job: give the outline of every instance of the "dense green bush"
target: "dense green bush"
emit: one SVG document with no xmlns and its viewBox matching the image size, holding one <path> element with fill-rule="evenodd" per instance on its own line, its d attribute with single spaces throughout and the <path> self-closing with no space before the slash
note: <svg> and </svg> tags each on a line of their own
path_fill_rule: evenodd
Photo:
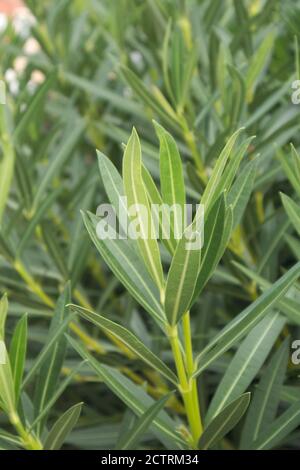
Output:
<svg viewBox="0 0 300 470">
<path fill-rule="evenodd" d="M 0 448 L 159 449 L 195 448 L 238 449 L 299 449 L 300 402 L 299 365 L 292 361 L 292 342 L 300 338 L 300 243 L 300 208 L 299 105 L 292 103 L 293 82 L 300 77 L 299 32 L 300 2 L 271 0 L 119 0 L 25 1 L 35 19 L 28 32 L 19 33 L 11 21 L 1 34 L 1 74 L 7 82 L 6 105 L 0 105 L 1 158 L 0 163 L 0 282 L 2 298 L 0 306 L 0 339 L 4 340 L 8 352 L 6 364 L 0 366 Z M 140 198 L 168 200 L 168 187 L 174 183 L 174 202 L 204 203 L 206 213 L 204 247 L 188 261 L 176 240 L 158 250 L 156 244 L 104 243 L 95 238 L 96 210 L 100 203 L 114 200 L 123 190 L 130 199 L 133 185 L 145 188 Z M 16 84 L 7 83 L 12 71 Z M 165 154 L 169 152 L 171 164 L 167 167 Z M 174 293 L 181 293 L 175 307 Z M 127 170 L 133 164 L 135 177 Z M 187 276 L 180 268 L 186 262 Z M 34 54 L 29 50 L 34 39 Z"/>
</svg>

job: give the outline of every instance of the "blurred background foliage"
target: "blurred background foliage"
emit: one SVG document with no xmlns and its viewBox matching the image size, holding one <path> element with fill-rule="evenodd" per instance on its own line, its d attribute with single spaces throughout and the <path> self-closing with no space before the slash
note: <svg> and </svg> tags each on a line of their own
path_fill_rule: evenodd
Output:
<svg viewBox="0 0 300 470">
<path fill-rule="evenodd" d="M 1 107 L 0 215 L 1 219 L 0 252 L 0 290 L 8 293 L 9 309 L 6 336 L 9 344 L 17 320 L 27 311 L 29 318 L 27 372 L 32 366 L 34 359 L 47 342 L 49 325 L 58 298 L 69 279 L 73 302 L 94 310 L 130 328 L 155 352 L 168 362 L 170 354 L 157 328 L 141 313 L 141 309 L 114 277 L 96 252 L 83 226 L 80 209 L 94 210 L 107 199 L 97 169 L 96 148 L 101 150 L 120 168 L 122 156 L 122 142 L 126 142 L 133 126 L 137 128 L 142 144 L 144 162 L 154 177 L 158 178 L 158 143 L 150 120 L 154 118 L 173 134 L 181 151 L 189 200 L 198 202 L 215 159 L 234 130 L 244 125 L 247 137 L 256 136 L 249 145 L 245 162 L 259 155 L 255 182 L 242 222 L 235 231 L 221 264 L 192 310 L 193 340 L 199 352 L 210 336 L 258 296 L 260 286 L 231 262 L 236 261 L 271 283 L 299 259 L 299 243 L 281 203 L 279 191 L 294 197 L 294 189 L 288 173 L 290 158 L 290 142 L 299 147 L 299 107 L 291 102 L 292 82 L 299 77 L 299 53 L 295 39 L 299 33 L 300 3 L 295 1 L 261 0 L 74 0 L 42 1 L 26 0 L 23 15 L 14 16 L 2 27 L 0 44 L 1 72 L 7 86 L 7 105 Z M 128 420 L 126 409 L 84 363 L 55 403 L 49 418 L 55 419 L 69 406 L 82 400 L 85 404 L 77 429 L 69 436 L 66 445 L 72 448 L 112 448 L 117 441 L 121 425 Z M 166 383 L 115 340 L 86 323 L 74 320 L 70 327 L 74 334 L 106 364 L 117 368 L 156 399 L 168 391 Z M 203 410 L 233 356 L 228 352 L 221 360 L 216 361 L 201 378 Z M 290 363 L 281 396 L 282 408 L 300 399 L 298 369 Z M 70 349 L 59 369 L 61 379 L 67 377 L 79 362 L 78 356 Z M 286 326 L 282 337 L 300 338 L 299 317 Z M 295 431 L 280 446 L 299 449 L 299 432 Z M 38 384 L 28 383 L 26 407 L 32 407 L 31 397 L 38 393 Z M 179 420 L 182 404 L 174 397 L 167 402 L 170 412 L 176 411 Z M 145 448 L 158 445 L 152 433 L 143 435 L 141 445 Z M 238 446 L 238 434 L 221 444 L 224 448 Z M 0 414 L 0 426 L 7 430 L 6 417 Z M 293 300 L 300 302 L 299 293 L 295 288 Z"/>
</svg>

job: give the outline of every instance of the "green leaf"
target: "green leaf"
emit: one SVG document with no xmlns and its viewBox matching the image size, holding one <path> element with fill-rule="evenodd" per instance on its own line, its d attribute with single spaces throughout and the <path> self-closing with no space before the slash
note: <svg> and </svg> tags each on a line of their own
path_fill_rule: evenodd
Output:
<svg viewBox="0 0 300 470">
<path fill-rule="evenodd" d="M 261 450 L 268 450 L 273 448 L 279 445 L 281 441 L 300 425 L 300 400 L 291 406 L 279 417 L 275 420 L 272 424 L 258 439 L 253 445 L 250 449 Z"/>
<path fill-rule="evenodd" d="M 247 57 L 249 57 L 252 53 L 253 48 L 252 45 L 252 39 L 250 23 L 248 12 L 247 8 L 246 8 L 244 0 L 234 0 L 234 5 L 236 16 L 236 22 L 239 26 L 243 34 L 240 37 L 244 49 Z"/>
<path fill-rule="evenodd" d="M 15 155 L 10 129 L 10 118 L 8 114 L 8 107 L 6 106 L 0 105 L 0 133 L 1 143 L 0 147 L 1 151 L 0 166 L 0 227 L 1 225 L 3 215 L 7 202 L 11 185 L 12 183 L 14 173 Z"/>
<path fill-rule="evenodd" d="M 202 255 L 200 269 L 193 297 L 193 302 L 197 299 L 211 276 L 219 260 L 219 251 L 224 232 L 225 216 L 225 199 L 223 193 L 214 204 L 205 221 L 204 228 L 204 245 L 202 251 Z"/>
<path fill-rule="evenodd" d="M 48 221 L 43 222 L 41 227 L 42 235 L 44 241 L 48 252 L 52 260 L 54 265 L 60 273 L 65 280 L 69 278 L 68 270 L 65 258 L 65 254 L 63 248 L 62 248 L 56 232 L 53 227 L 52 223 Z"/>
<path fill-rule="evenodd" d="M 176 113 L 173 111 L 170 115 L 171 109 L 168 113 L 166 110 L 156 98 L 153 93 L 149 92 L 148 88 L 139 78 L 134 72 L 128 68 L 124 66 L 121 67 L 122 74 L 126 81 L 146 105 L 151 109 L 159 116 L 170 126 L 174 129 L 179 129 Z"/>
<path fill-rule="evenodd" d="M 292 252 L 296 259 L 298 259 L 300 262 L 300 241 L 294 237 L 291 236 L 287 234 L 285 234 L 285 237 L 284 237 Z"/>
<path fill-rule="evenodd" d="M 300 156 L 293 144 L 291 144 L 292 157 L 294 165 L 294 170 L 295 176 L 300 187 Z M 298 192 L 299 197 L 300 196 L 300 192 Z"/>
<path fill-rule="evenodd" d="M 64 319 L 57 327 L 50 338 L 35 360 L 29 371 L 26 376 L 23 382 L 22 387 L 23 388 L 28 384 L 33 377 L 38 371 L 40 367 L 43 363 L 47 357 L 53 346 L 57 341 L 64 333 L 70 321 L 71 321 L 72 315 L 67 315 Z"/>
<path fill-rule="evenodd" d="M 293 323 L 300 325 L 300 305 L 297 301 L 292 299 L 285 296 L 279 300 L 276 306 L 282 313 L 286 315 L 289 320 Z M 258 284 L 258 286 L 264 290 L 268 289 L 272 287 L 272 283 L 264 279 L 264 278 L 253 272 L 244 266 L 236 262 L 233 262 L 234 266 L 235 266 L 244 274 L 249 278 Z"/>
<path fill-rule="evenodd" d="M 111 391 L 119 397 L 121 401 L 140 417 L 154 402 L 154 400 L 146 394 L 142 388 L 135 385 L 135 384 L 125 377 L 117 370 L 102 364 L 101 364 L 93 357 L 76 341 L 69 337 L 69 341 L 71 345 L 83 359 L 87 359 L 91 368 L 95 371 L 98 377 L 108 386 Z M 176 449 L 181 447 L 184 443 L 180 436 L 176 431 L 176 425 L 164 411 L 160 411 L 160 412 L 153 422 L 153 429 L 158 438 L 169 448 Z"/>
<path fill-rule="evenodd" d="M 138 419 L 133 425 L 133 429 L 129 429 L 128 434 L 123 435 L 119 443 L 118 450 L 124 450 L 135 449 L 140 439 L 150 426 L 156 417 L 163 408 L 166 403 L 169 399 L 172 394 L 172 392 L 161 398 L 155 403 L 148 408 Z"/>
<path fill-rule="evenodd" d="M 96 313 L 76 305 L 70 304 L 70 307 L 84 318 L 88 320 L 103 330 L 111 333 L 122 342 L 134 353 L 149 366 L 154 368 L 175 385 L 177 385 L 177 378 L 175 374 L 154 354 L 143 344 L 141 340 L 128 330 L 122 326 Z"/>
<path fill-rule="evenodd" d="M 287 338 L 273 356 L 270 362 L 264 372 L 257 387 L 254 392 L 252 400 L 243 428 L 240 449 L 248 449 L 260 435 L 263 432 L 268 428 L 275 419 L 280 399 L 281 388 L 285 377 L 288 362 L 289 352 L 289 339 Z"/>
<path fill-rule="evenodd" d="M 169 323 L 172 327 L 177 324 L 184 313 L 189 309 L 193 296 L 196 285 L 200 267 L 201 259 L 202 240 L 203 233 L 197 232 L 197 239 L 200 234 L 201 240 L 190 242 L 190 235 L 197 230 L 196 225 L 200 220 L 202 212 L 198 210 L 194 221 L 185 231 L 177 246 L 169 271 L 167 279 L 165 295 L 165 311 Z M 192 247 L 193 243 L 196 246 Z"/>
<path fill-rule="evenodd" d="M 244 414 L 248 407 L 250 402 L 250 393 L 245 393 L 239 397 L 234 400 L 223 409 L 210 423 L 204 430 L 199 442 L 199 448 L 202 450 L 206 450 L 212 447 L 216 444 L 227 434 L 233 429 L 240 420 Z"/>
<path fill-rule="evenodd" d="M 52 345 L 44 359 L 39 370 L 38 378 L 36 382 L 35 389 L 34 400 L 35 416 L 38 416 L 51 398 L 57 387 L 59 378 L 64 361 L 67 342 L 65 335 L 61 334 Z M 50 326 L 46 343 L 46 347 L 57 330 L 63 323 L 66 317 L 66 306 L 70 301 L 71 293 L 70 288 L 70 284 L 68 283 L 58 300 Z M 41 430 L 43 423 L 40 423 L 39 430 Z"/>
<path fill-rule="evenodd" d="M 68 386 L 79 372 L 83 365 L 87 361 L 82 361 L 74 368 L 60 384 L 54 392 L 49 400 L 39 415 L 32 422 L 28 431 L 30 431 L 39 424 L 42 419 L 47 415 L 53 406 L 61 396 Z"/>
<path fill-rule="evenodd" d="M 298 278 L 300 274 L 300 261 L 298 263 L 272 285 L 272 286 L 235 318 L 219 333 L 212 340 L 197 357 L 198 368 L 194 375 L 197 376 L 213 362 L 250 331 L 259 321 L 263 319 L 270 309 L 279 301 Z"/>
<path fill-rule="evenodd" d="M 244 128 L 241 128 L 235 132 L 229 139 L 217 160 L 210 177 L 207 185 L 201 199 L 201 203 L 204 205 L 206 213 L 208 213 L 210 209 L 219 196 L 222 191 L 222 185 L 220 185 L 222 175 L 235 143 L 239 135 Z"/>
<path fill-rule="evenodd" d="M 256 175 L 257 160 L 253 160 L 246 165 L 243 169 L 233 185 L 229 192 L 227 201 L 229 205 L 232 205 L 233 215 L 233 222 L 232 231 L 237 227 L 241 220 L 245 209 L 251 195 L 253 188 Z"/>
<path fill-rule="evenodd" d="M 298 175 L 298 164 L 295 164 L 295 161 L 298 162 L 299 155 L 298 154 L 293 146 L 291 146 L 292 152 L 292 159 L 288 158 L 284 152 L 279 149 L 276 156 L 280 162 L 283 169 L 289 181 L 294 189 L 297 193 L 300 198 L 300 179 Z M 294 166 L 293 164 L 294 161 Z"/>
<path fill-rule="evenodd" d="M 232 65 L 228 65 L 227 67 L 230 75 L 232 79 L 232 90 L 230 112 L 230 116 L 229 120 L 230 128 L 233 129 L 237 127 L 240 121 L 245 101 L 246 87 L 244 79 L 240 72 Z"/>
<path fill-rule="evenodd" d="M 222 411 L 222 409 L 244 392 L 251 383 L 262 366 L 281 331 L 286 321 L 281 317 L 279 313 L 275 313 L 271 312 L 257 325 L 252 330 L 240 345 L 234 357 L 230 363 L 215 393 L 206 416 L 207 423 L 209 422 Z"/>
<path fill-rule="evenodd" d="M 30 98 L 29 104 L 24 113 L 22 114 L 20 119 L 13 134 L 13 138 L 15 142 L 20 141 L 26 134 L 28 127 L 36 116 L 43 104 L 43 102 L 48 92 L 52 86 L 56 77 L 57 71 L 55 70 L 49 73 L 49 75 L 43 83 L 38 89 L 31 100 Z"/>
<path fill-rule="evenodd" d="M 34 213 L 25 231 L 24 232 L 17 248 L 17 256 L 20 257 L 31 238 L 37 226 L 44 217 L 47 212 L 55 202 L 58 198 L 62 192 L 62 188 L 60 187 L 55 189 L 52 193 L 47 196 Z"/>
<path fill-rule="evenodd" d="M 136 206 L 136 212 L 135 217 L 140 229 L 140 236 L 138 239 L 138 245 L 142 256 L 149 272 L 153 278 L 161 293 L 164 288 L 164 277 L 161 262 L 159 249 L 157 240 L 151 236 L 155 232 L 147 195 L 142 177 L 142 170 L 141 149 L 139 139 L 134 128 L 126 147 L 123 160 L 123 177 L 125 193 L 128 199 L 128 208 Z"/>
<path fill-rule="evenodd" d="M 75 426 L 80 416 L 83 403 L 78 403 L 70 408 L 57 420 L 48 434 L 43 447 L 46 450 L 58 450 L 61 448 L 67 437 Z"/>
<path fill-rule="evenodd" d="M 181 103 L 183 90 L 184 80 L 185 55 L 185 49 L 181 30 L 178 26 L 174 31 L 172 39 L 171 58 L 171 74 L 172 88 L 178 105 Z"/>
<path fill-rule="evenodd" d="M 174 217 L 173 222 L 171 225 L 172 231 L 177 239 L 181 237 L 185 227 L 185 189 L 182 164 L 178 149 L 175 141 L 173 138 L 164 128 L 154 121 L 155 129 L 160 142 L 160 174 L 161 190 L 163 202 L 170 207 L 174 207 Z"/>
<path fill-rule="evenodd" d="M 127 208 L 124 204 L 124 199 L 125 195 L 122 178 L 113 163 L 105 155 L 98 151 L 97 152 L 99 168 L 102 180 L 105 190 L 110 202 L 114 208 L 119 220 L 119 222 L 123 230 L 126 231 L 127 223 L 127 217 L 123 218 L 127 213 Z M 120 211 L 120 207 L 122 207 L 122 217 Z"/>
<path fill-rule="evenodd" d="M 271 54 L 275 37 L 273 32 L 269 32 L 264 39 L 252 57 L 249 63 L 247 72 L 246 77 L 246 99 L 249 104 L 253 99 L 256 85 L 259 78 L 262 72 L 266 65 L 268 57 Z"/>
<path fill-rule="evenodd" d="M 18 402 L 20 394 L 21 386 L 23 377 L 27 346 L 27 314 L 25 314 L 19 321 L 16 326 L 14 332 L 11 342 L 10 347 L 9 355 L 11 366 L 13 378 L 15 392 L 16 402 Z"/>
<path fill-rule="evenodd" d="M 169 213 L 155 184 L 151 175 L 147 169 L 143 165 L 142 172 L 143 182 L 144 182 L 148 197 L 150 206 L 156 205 L 162 209 L 158 215 L 158 222 L 158 223 L 161 236 L 161 240 L 169 252 L 173 255 L 175 251 L 177 243 L 174 237 L 169 221 Z M 157 220 L 154 219 L 154 223 L 157 223 Z M 156 215 L 156 212 L 153 213 Z"/>
<path fill-rule="evenodd" d="M 252 136 L 247 139 L 240 144 L 235 152 L 229 161 L 225 169 L 220 182 L 218 186 L 218 192 L 226 191 L 227 192 L 229 191 L 236 175 L 242 160 L 254 137 Z"/>
<path fill-rule="evenodd" d="M 5 326 L 7 315 L 8 309 L 8 305 L 7 294 L 5 293 L 2 297 L 0 301 L 0 340 L 4 340 L 5 336 Z"/>
<path fill-rule="evenodd" d="M 300 206 L 294 202 L 291 198 L 282 193 L 281 194 L 281 199 L 286 212 L 290 220 L 297 232 L 300 237 Z"/>
<path fill-rule="evenodd" d="M 133 297 L 146 309 L 161 326 L 164 321 L 165 315 L 159 300 L 159 293 L 151 277 L 132 246 L 131 240 L 125 240 L 101 239 L 97 236 L 96 229 L 98 221 L 97 217 L 90 213 L 83 213 L 83 219 L 88 232 L 93 242 L 103 258 L 115 275 L 122 283 Z"/>
<path fill-rule="evenodd" d="M 12 415 L 15 413 L 16 407 L 16 402 L 15 391 L 12 373 L 9 357 L 7 353 L 6 347 L 4 343 L 1 343 L 1 354 L 4 358 L 4 363 L 0 361 L 0 401 L 1 401 L 0 405 L 4 410 L 7 414 Z"/>
<path fill-rule="evenodd" d="M 63 137 L 62 143 L 55 156 L 51 160 L 48 166 L 41 179 L 38 183 L 38 188 L 35 195 L 33 206 L 35 208 L 39 207 L 41 201 L 43 197 L 45 192 L 53 178 L 58 174 L 62 167 L 66 162 L 70 154 L 80 138 L 86 126 L 85 121 L 77 117 L 69 126 Z"/>
</svg>

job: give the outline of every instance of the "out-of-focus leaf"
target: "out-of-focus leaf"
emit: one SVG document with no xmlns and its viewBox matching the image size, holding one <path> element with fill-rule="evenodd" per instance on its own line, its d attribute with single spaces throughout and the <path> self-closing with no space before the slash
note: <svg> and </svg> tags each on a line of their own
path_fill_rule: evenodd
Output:
<svg viewBox="0 0 300 470">
<path fill-rule="evenodd" d="M 241 344 L 226 371 L 216 391 L 209 408 L 206 418 L 208 423 L 223 410 L 222 409 L 244 392 L 250 384 L 262 366 L 282 329 L 285 323 L 284 318 L 280 314 L 271 312 L 268 316 L 261 321 L 248 335 Z"/>
<path fill-rule="evenodd" d="M 246 411 L 249 405 L 250 401 L 250 393 L 245 393 L 228 404 L 209 424 L 204 430 L 199 442 L 199 448 L 202 450 L 206 450 L 212 447 L 219 441 L 229 432 L 233 429 L 240 420 Z"/>
<path fill-rule="evenodd" d="M 43 446 L 45 450 L 59 450 L 62 446 L 66 439 L 69 434 L 76 425 L 80 415 L 83 403 L 78 403 L 70 408 L 61 416 L 58 419 L 53 426 L 48 435 Z"/>
<path fill-rule="evenodd" d="M 38 377 L 35 388 L 34 402 L 35 412 L 35 416 L 39 415 L 53 394 L 56 389 L 64 360 L 67 342 L 65 335 L 60 335 L 55 343 L 51 347 L 46 355 L 39 371 Z M 70 284 L 68 283 L 58 300 L 49 330 L 46 346 L 59 327 L 62 325 L 66 317 L 66 306 L 70 301 Z M 43 423 L 41 421 L 39 428 L 41 431 Z"/>
<path fill-rule="evenodd" d="M 289 347 L 289 340 L 287 339 L 275 353 L 263 374 L 257 387 L 254 392 L 252 400 L 243 428 L 240 449 L 248 449 L 260 435 L 263 432 L 268 428 L 275 419 L 280 399 L 280 394 L 282 385 L 285 375 L 288 361 Z"/>
<path fill-rule="evenodd" d="M 140 439 L 150 426 L 153 421 L 162 409 L 170 397 L 171 393 L 159 399 L 156 403 L 155 403 L 148 408 L 138 419 L 134 424 L 134 428 L 129 430 L 123 437 L 119 443 L 119 449 L 122 450 L 134 449 L 138 443 Z"/>
<path fill-rule="evenodd" d="M 300 235 L 300 206 L 294 202 L 291 198 L 282 193 L 281 194 L 281 199 L 287 214 L 291 222 L 298 233 L 299 237 Z"/>
<path fill-rule="evenodd" d="M 298 263 L 279 279 L 265 292 L 255 301 L 251 304 L 233 320 L 219 333 L 215 337 L 204 349 L 197 358 L 198 367 L 195 375 L 199 375 L 204 370 L 215 360 L 252 329 L 283 296 L 298 278 L 300 274 L 300 263 Z"/>
<path fill-rule="evenodd" d="M 121 374 L 120 372 L 112 368 L 101 364 L 94 358 L 77 342 L 69 337 L 69 341 L 72 346 L 83 359 L 87 359 L 91 367 L 95 372 L 105 383 L 110 389 L 114 393 L 135 413 L 139 416 L 143 414 L 149 407 L 153 405 L 154 400 L 147 395 L 143 390 Z M 153 422 L 153 427 L 158 438 L 169 448 L 170 444 L 174 448 L 180 448 L 184 442 L 176 431 L 176 426 L 169 416 L 163 411 L 160 412 Z"/>
</svg>

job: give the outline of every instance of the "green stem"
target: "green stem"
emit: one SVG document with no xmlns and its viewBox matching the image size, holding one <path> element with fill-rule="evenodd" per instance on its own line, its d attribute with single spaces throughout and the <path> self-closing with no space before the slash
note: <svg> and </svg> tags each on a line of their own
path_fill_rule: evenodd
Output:
<svg viewBox="0 0 300 470">
<path fill-rule="evenodd" d="M 12 424 L 15 428 L 22 440 L 24 448 L 28 450 L 42 450 L 43 448 L 42 444 L 38 439 L 25 429 L 17 413 L 13 412 L 10 416 L 10 420 Z"/>
<path fill-rule="evenodd" d="M 193 378 L 194 366 L 193 354 L 191 329 L 190 320 L 190 314 L 188 310 L 183 317 L 183 330 L 184 344 L 186 360 L 186 366 L 188 378 L 192 384 L 192 391 L 194 410 L 195 415 L 197 424 L 197 433 L 196 431 L 197 438 L 197 442 L 200 437 L 203 431 L 199 402 L 198 393 L 197 382 L 195 378 Z"/>
<path fill-rule="evenodd" d="M 192 444 L 193 448 L 197 449 L 197 444 L 201 433 L 201 426 L 199 426 L 199 417 L 195 411 L 195 404 L 192 380 L 187 376 L 183 359 L 178 334 L 178 330 L 177 326 L 168 327 L 168 335 L 176 367 L 179 384 L 179 390 L 181 394 L 183 400 L 188 421 L 192 437 Z"/>
</svg>

